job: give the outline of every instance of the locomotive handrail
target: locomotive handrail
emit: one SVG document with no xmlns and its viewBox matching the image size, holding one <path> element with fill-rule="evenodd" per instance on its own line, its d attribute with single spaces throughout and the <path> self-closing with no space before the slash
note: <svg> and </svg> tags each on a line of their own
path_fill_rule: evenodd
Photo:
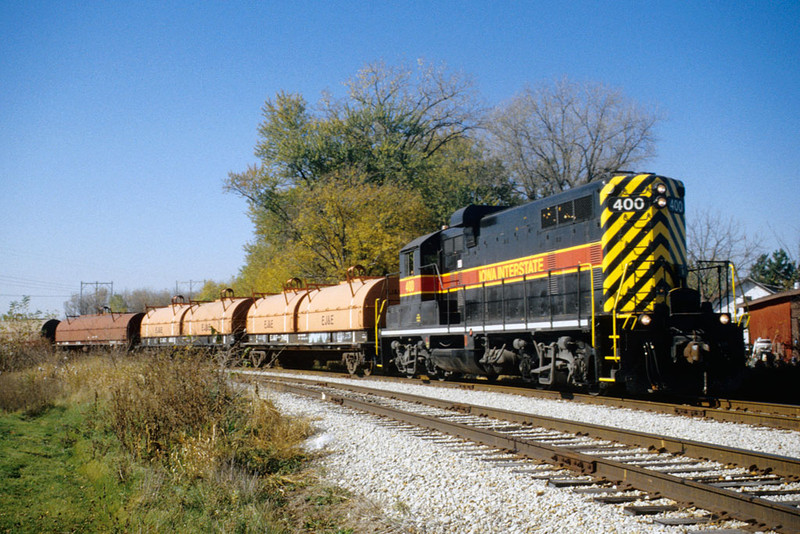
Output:
<svg viewBox="0 0 800 534">
<path fill-rule="evenodd" d="M 612 338 L 613 356 L 618 362 L 620 357 L 618 351 L 618 342 L 619 336 L 617 332 L 617 308 L 621 291 L 623 290 L 624 285 L 627 275 L 628 268 L 631 263 L 626 263 L 623 269 L 623 272 L 618 289 L 615 295 L 614 304 L 612 308 Z"/>
<path fill-rule="evenodd" d="M 591 263 L 580 263 L 578 273 L 580 278 L 580 268 L 584 266 L 588 266 L 590 275 L 590 284 L 591 306 L 591 329 L 592 345 L 596 350 L 597 344 L 596 338 L 595 319 L 596 310 L 595 303 L 594 278 L 594 269 Z M 578 316 L 578 320 L 580 324 L 580 310 L 579 308 Z M 580 302 L 580 295 L 579 297 L 579 304 Z M 526 307 L 526 313 L 527 311 L 527 305 Z"/>
<path fill-rule="evenodd" d="M 737 325 L 742 327 L 745 329 L 749 328 L 749 324 L 750 316 L 749 311 L 748 300 L 745 296 L 743 291 L 742 296 L 743 296 L 742 307 L 742 314 L 739 316 L 736 311 L 738 307 L 736 304 L 736 296 L 735 287 L 736 279 L 738 278 L 734 264 L 729 261 L 729 264 L 732 271 L 733 289 L 733 304 L 734 310 L 732 315 L 732 319 Z"/>
<path fill-rule="evenodd" d="M 388 299 L 375 298 L 375 303 L 375 345 L 376 355 L 378 354 L 379 348 L 379 320 L 385 306 L 388 302 Z M 377 305 L 380 301 L 380 307 Z"/>
<path fill-rule="evenodd" d="M 736 324 L 739 326 L 743 327 L 745 329 L 749 328 L 749 324 L 750 318 L 749 312 L 744 312 L 738 319 Z"/>
<path fill-rule="evenodd" d="M 450 292 L 450 288 L 445 289 L 442 276 L 437 263 L 429 263 L 420 267 L 420 274 L 423 275 L 424 269 L 432 267 L 435 275 L 438 281 L 438 289 L 436 291 L 437 302 L 440 294 L 445 293 L 445 294 Z M 446 309 L 447 323 L 448 329 L 451 325 L 451 321 L 450 298 L 445 298 L 447 307 Z"/>
<path fill-rule="evenodd" d="M 697 283 L 703 297 L 711 300 L 712 297 L 716 299 L 721 312 L 723 308 L 723 301 L 726 308 L 730 309 L 731 305 L 731 293 L 733 293 L 733 303 L 734 310 L 731 315 L 734 320 L 736 317 L 736 271 L 733 263 L 729 260 L 698 260 L 697 263 L 701 265 L 693 268 L 688 272 L 695 272 L 716 270 L 716 296 L 705 294 L 702 281 L 698 274 Z M 724 278 L 722 275 L 722 269 L 724 266 Z M 746 310 L 746 300 L 744 306 Z"/>
<path fill-rule="evenodd" d="M 434 263 L 423 265 L 420 268 L 420 273 L 421 275 L 424 268 L 433 267 L 434 273 L 438 280 L 440 290 L 444 289 L 443 279 L 439 270 L 438 264 Z"/>
<path fill-rule="evenodd" d="M 732 318 L 735 322 L 737 318 L 736 293 L 736 283 L 737 275 L 735 267 L 733 262 L 729 261 L 728 264 L 731 271 L 731 275 L 733 298 L 733 306 Z M 743 308 L 746 308 L 747 304 L 747 299 L 745 299 L 743 294 Z"/>
</svg>

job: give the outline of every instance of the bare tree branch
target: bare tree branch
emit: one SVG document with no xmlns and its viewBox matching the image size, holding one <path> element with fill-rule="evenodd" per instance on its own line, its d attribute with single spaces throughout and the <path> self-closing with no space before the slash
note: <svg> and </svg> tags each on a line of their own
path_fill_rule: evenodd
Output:
<svg viewBox="0 0 800 534">
<path fill-rule="evenodd" d="M 528 87 L 508 102 L 496 109 L 489 124 L 494 149 L 512 173 L 519 190 L 531 199 L 539 198 L 598 179 L 610 172 L 641 163 L 654 155 L 655 138 L 654 130 L 659 118 L 655 113 L 628 101 L 621 92 L 598 84 L 577 84 L 564 79 L 550 85 L 543 85 L 537 88 Z"/>
</svg>

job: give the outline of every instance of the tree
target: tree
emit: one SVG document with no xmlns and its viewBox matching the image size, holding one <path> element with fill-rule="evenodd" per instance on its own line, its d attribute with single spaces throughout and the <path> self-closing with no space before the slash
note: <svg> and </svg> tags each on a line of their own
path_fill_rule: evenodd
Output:
<svg viewBox="0 0 800 534">
<path fill-rule="evenodd" d="M 147 289 L 126 290 L 109 295 L 109 291 L 105 288 L 100 288 L 96 293 L 84 293 L 82 300 L 80 294 L 73 294 L 65 304 L 65 314 L 71 316 L 101 313 L 106 307 L 111 311 L 121 313 L 128 312 L 132 313 L 145 312 L 148 306 L 163 306 L 170 303 L 172 295 L 169 290 L 162 290 L 158 291 Z"/>
<path fill-rule="evenodd" d="M 314 187 L 299 187 L 292 191 L 296 201 L 291 208 L 291 216 L 286 225 L 290 237 L 278 235 L 273 226 L 257 224 L 262 234 L 255 244 L 248 247 L 248 264 L 242 271 L 239 285 L 250 285 L 249 290 L 278 291 L 282 282 L 295 276 L 309 281 L 332 282 L 340 280 L 348 268 L 356 263 L 364 266 L 369 273 L 378 275 L 398 270 L 397 250 L 420 233 L 421 229 L 430 225 L 429 215 L 418 193 L 392 183 L 376 184 L 356 173 L 345 174 L 336 172 L 329 179 L 318 182 Z M 250 284 L 240 284 L 247 279 Z"/>
<path fill-rule="evenodd" d="M 431 223 L 420 194 L 393 183 L 375 184 L 356 173 L 338 173 L 313 189 L 301 191 L 302 206 L 294 223 L 301 238 L 295 258 L 297 273 L 306 278 L 338 282 L 350 266 L 360 263 L 370 274 L 382 274 L 397 270 L 399 249 L 418 235 L 420 230 Z"/>
<path fill-rule="evenodd" d="M 800 281 L 800 266 L 791 259 L 785 250 L 782 248 L 772 252 L 771 257 L 767 254 L 761 254 L 752 266 L 750 273 L 751 278 L 756 281 L 770 287 L 781 290 L 790 289 L 796 281 Z"/>
<path fill-rule="evenodd" d="M 621 91 L 596 83 L 577 84 L 565 78 L 552 84 L 529 87 L 495 110 L 488 125 L 495 150 L 510 171 L 519 191 L 531 199 L 536 199 L 602 178 L 607 173 L 638 165 L 654 155 L 655 137 L 654 131 L 659 119 L 656 113 L 627 99 Z"/>
<path fill-rule="evenodd" d="M 157 290 L 142 288 L 143 289 L 125 290 L 122 294 L 124 305 L 124 309 L 114 310 L 116 311 L 139 312 L 145 312 L 148 306 L 163 306 L 168 305 L 171 301 L 173 294 L 169 289 Z"/>
<path fill-rule="evenodd" d="M 480 142 L 472 139 L 464 138 L 450 143 L 433 156 L 430 177 L 419 189 L 437 225 L 448 224 L 451 214 L 456 210 L 470 204 L 509 205 L 518 205 L 522 199 L 516 192 L 514 185 L 501 161 L 487 152 Z"/>
<path fill-rule="evenodd" d="M 452 141 L 462 138 L 479 124 L 480 111 L 470 82 L 465 76 L 419 63 L 416 71 L 406 67 L 392 67 L 380 62 L 366 65 L 356 76 L 347 82 L 348 98 L 338 101 L 324 97 L 315 111 L 302 96 L 283 92 L 268 100 L 262 110 L 264 119 L 259 128 L 259 140 L 254 150 L 261 163 L 242 173 L 230 173 L 225 188 L 245 197 L 256 205 L 279 213 L 283 202 L 280 193 L 299 185 L 311 186 L 336 170 L 347 168 L 356 170 L 369 181 L 380 183 L 389 181 L 412 186 L 424 178 L 427 160 Z"/>
<path fill-rule="evenodd" d="M 739 271 L 739 276 L 743 275 L 745 267 L 751 264 L 760 252 L 759 239 L 747 235 L 739 222 L 732 218 L 726 218 L 719 212 L 706 210 L 702 211 L 691 211 L 687 219 L 687 256 L 690 268 L 694 270 L 690 279 L 690 284 L 699 288 L 704 299 L 709 300 L 719 297 L 720 289 L 725 289 L 724 280 L 720 280 L 716 269 L 706 268 L 715 263 L 731 261 Z M 727 267 L 720 274 L 727 274 Z"/>
<path fill-rule="evenodd" d="M 37 328 L 43 320 L 55 318 L 56 314 L 52 312 L 43 313 L 41 310 L 32 311 L 30 307 L 31 305 L 31 296 L 25 295 L 18 301 L 11 301 L 7 312 L 0 315 L 0 321 L 7 323 L 30 323 L 35 324 Z"/>
<path fill-rule="evenodd" d="M 393 67 L 381 62 L 369 64 L 348 82 L 349 100 L 331 108 L 335 116 L 344 120 L 352 144 L 367 149 L 355 163 L 366 162 L 365 172 L 381 179 L 393 177 L 401 184 L 407 181 L 413 184 L 424 177 L 419 174 L 429 158 L 453 141 L 467 137 L 468 133 L 479 125 L 482 112 L 479 108 L 471 80 L 461 73 L 450 73 L 443 67 L 430 66 L 419 59 L 416 71 L 406 66 Z"/>
<path fill-rule="evenodd" d="M 65 313 L 68 316 L 75 316 L 100 313 L 109 303 L 110 293 L 108 289 L 104 287 L 100 287 L 94 292 L 87 292 L 82 295 L 78 293 L 72 294 L 69 300 L 64 303 Z"/>
<path fill-rule="evenodd" d="M 228 289 L 233 289 L 235 297 L 250 297 L 253 291 L 243 290 L 237 290 L 232 281 L 227 283 L 210 280 L 205 282 L 202 288 L 196 297 L 193 297 L 192 301 L 212 301 L 220 299 L 223 292 Z"/>
<path fill-rule="evenodd" d="M 338 280 L 350 262 L 362 263 L 373 273 L 397 271 L 397 246 L 446 222 L 452 212 L 461 207 L 471 188 L 482 202 L 502 202 L 512 188 L 494 190 L 492 185 L 502 183 L 496 162 L 483 165 L 481 148 L 466 135 L 478 126 L 480 113 L 470 81 L 463 76 L 419 63 L 417 70 L 376 63 L 368 65 L 347 83 L 348 97 L 337 102 L 326 96 L 314 110 L 302 96 L 282 92 L 265 104 L 255 152 L 260 161 L 241 172 L 229 174 L 225 189 L 246 198 L 257 237 L 248 247 L 248 262 L 238 277 L 249 284 L 267 283 L 272 289 L 287 277 L 298 276 Z M 443 169 L 455 165 L 441 155 L 451 149 L 459 153 L 464 167 L 482 168 L 473 180 L 461 184 L 455 183 L 465 172 L 448 175 Z M 395 247 L 390 260 L 387 254 L 387 243 Z M 264 280 L 268 271 L 273 281 Z"/>
</svg>

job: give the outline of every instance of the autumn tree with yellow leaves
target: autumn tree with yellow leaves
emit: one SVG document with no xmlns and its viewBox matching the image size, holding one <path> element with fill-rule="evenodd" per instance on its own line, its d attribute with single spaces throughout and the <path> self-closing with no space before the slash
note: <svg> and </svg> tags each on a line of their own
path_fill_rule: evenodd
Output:
<svg viewBox="0 0 800 534">
<path fill-rule="evenodd" d="M 339 101 L 326 97 L 314 108 L 300 95 L 283 92 L 265 103 L 255 153 L 259 161 L 242 172 L 230 172 L 225 189 L 247 199 L 256 239 L 247 246 L 247 261 L 236 282 L 236 286 L 264 291 L 278 291 L 283 280 L 294 277 L 317 281 L 339 281 L 349 266 L 361 263 L 371 275 L 398 271 L 398 251 L 405 243 L 446 223 L 451 213 L 467 203 L 502 204 L 513 203 L 517 197 L 499 162 L 488 156 L 475 136 L 468 135 L 481 125 L 481 114 L 471 82 L 465 76 L 419 62 L 415 69 L 377 63 L 368 65 L 347 83 L 349 96 Z"/>
</svg>

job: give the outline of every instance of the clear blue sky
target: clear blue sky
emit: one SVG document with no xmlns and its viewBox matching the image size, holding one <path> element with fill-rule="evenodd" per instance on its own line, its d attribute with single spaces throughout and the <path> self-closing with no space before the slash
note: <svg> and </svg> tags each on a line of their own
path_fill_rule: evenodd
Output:
<svg viewBox="0 0 800 534">
<path fill-rule="evenodd" d="M 114 282 L 114 289 L 174 288 L 176 281 L 232 278 L 244 262 L 243 246 L 253 238 L 244 200 L 222 191 L 224 177 L 256 161 L 253 152 L 263 103 L 280 91 L 298 92 L 314 103 L 324 90 L 343 95 L 342 84 L 367 62 L 409 63 L 420 57 L 470 74 L 488 105 L 498 104 L 530 84 L 563 76 L 615 85 L 636 101 L 661 108 L 667 118 L 659 130 L 658 156 L 644 169 L 684 180 L 690 209 L 711 209 L 741 220 L 750 234 L 762 234 L 770 251 L 783 242 L 797 250 L 800 237 L 800 2 L 546 2 L 542 1 L 188 2 L 75 2 L 3 0 L 0 9 L 0 313 L 23 294 L 32 295 L 33 308 L 63 314 L 63 302 L 85 282 Z"/>
</svg>

